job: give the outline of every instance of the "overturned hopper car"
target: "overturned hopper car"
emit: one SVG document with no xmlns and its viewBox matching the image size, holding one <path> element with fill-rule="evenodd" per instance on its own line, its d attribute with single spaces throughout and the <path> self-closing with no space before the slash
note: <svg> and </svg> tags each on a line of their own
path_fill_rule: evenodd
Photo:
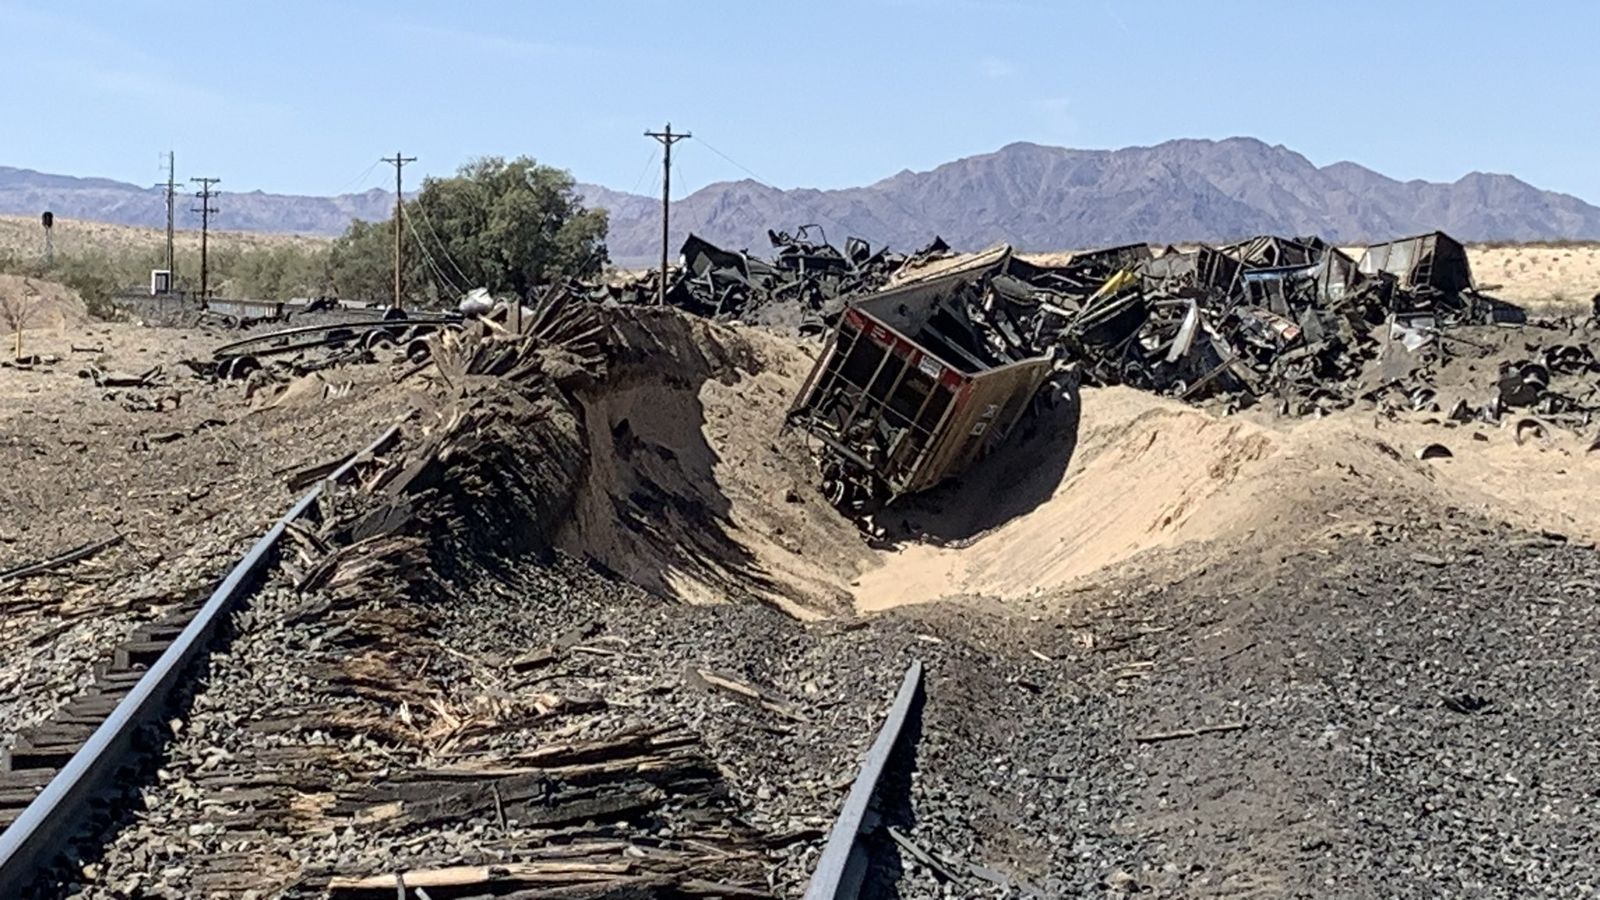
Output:
<svg viewBox="0 0 1600 900">
<path fill-rule="evenodd" d="M 1007 352 L 973 323 L 966 310 L 982 299 L 981 278 L 967 273 L 896 287 L 847 305 L 788 415 L 788 425 L 799 428 L 816 441 L 827 495 L 841 509 L 867 515 L 899 495 L 927 489 L 961 472 L 996 446 L 1025 412 L 1053 365 L 1049 356 L 1018 357 Z"/>
</svg>

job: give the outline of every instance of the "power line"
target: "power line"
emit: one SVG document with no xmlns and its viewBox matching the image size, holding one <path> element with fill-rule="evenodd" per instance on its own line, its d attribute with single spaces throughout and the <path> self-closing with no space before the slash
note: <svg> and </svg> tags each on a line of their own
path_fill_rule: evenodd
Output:
<svg viewBox="0 0 1600 900">
<path fill-rule="evenodd" d="M 435 282 L 449 293 L 461 293 L 461 290 L 438 264 L 419 233 L 415 227 L 414 216 L 405 216 L 405 223 L 417 244 L 428 270 L 432 273 Z"/>
<path fill-rule="evenodd" d="M 359 184 L 363 184 L 368 177 L 376 168 L 376 166 L 387 160 L 380 159 L 372 162 L 367 169 L 348 181 L 333 193 L 339 195 L 346 193 L 351 187 Z"/>
<path fill-rule="evenodd" d="M 431 223 L 431 219 L 425 207 L 421 202 L 420 198 L 413 200 L 413 208 L 421 213 L 425 226 L 439 248 L 442 255 L 465 284 L 471 281 L 451 257 L 447 246 Z"/>
<path fill-rule="evenodd" d="M 638 190 L 644 179 L 649 172 L 658 152 L 658 148 L 652 148 L 632 187 L 630 189 L 629 193 L 637 193 Z"/>
<path fill-rule="evenodd" d="M 645 132 L 645 136 L 653 138 L 663 146 L 662 238 L 661 245 L 661 263 L 658 296 L 658 303 L 665 307 L 668 275 L 669 214 L 670 205 L 671 150 L 674 143 L 691 138 L 692 134 L 687 132 L 674 134 L 668 122 L 663 132 Z"/>
<path fill-rule="evenodd" d="M 421 239 L 414 226 L 413 222 L 408 217 L 407 225 L 417 243 L 427 269 L 436 285 L 448 294 L 452 295 L 462 293 L 438 264 Z"/>
<path fill-rule="evenodd" d="M 394 289 L 393 308 L 403 310 L 402 283 L 402 245 L 401 220 L 403 216 L 403 196 L 402 169 L 405 164 L 416 161 L 415 157 L 403 157 L 398 151 L 393 158 L 380 158 L 379 162 L 387 162 L 395 166 L 395 230 L 394 259 Z"/>
<path fill-rule="evenodd" d="M 466 292 L 456 285 L 436 262 L 416 229 L 411 217 L 406 217 L 405 222 L 417 243 L 425 261 L 438 283 L 452 293 L 459 294 Z"/>
<path fill-rule="evenodd" d="M 771 187 L 771 183 L 769 181 L 708 143 L 702 138 L 698 140 L 699 145 L 703 146 L 719 157 L 743 171 L 762 184 Z"/>
</svg>

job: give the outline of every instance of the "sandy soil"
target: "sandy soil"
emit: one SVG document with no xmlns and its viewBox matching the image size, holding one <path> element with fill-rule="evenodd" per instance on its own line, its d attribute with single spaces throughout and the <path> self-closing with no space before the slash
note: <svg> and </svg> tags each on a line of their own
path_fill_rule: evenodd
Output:
<svg viewBox="0 0 1600 900">
<path fill-rule="evenodd" d="M 97 251 L 116 253 L 126 251 L 156 251 L 165 246 L 165 229 L 118 225 L 56 217 L 53 232 L 54 251 L 60 255 Z M 256 249 L 285 246 L 314 247 L 326 245 L 330 239 L 314 236 L 254 232 L 212 231 L 208 239 L 213 251 Z M 39 218 L 32 216 L 0 215 L 0 254 L 11 253 L 23 258 L 39 257 L 43 252 L 43 234 Z M 181 252 L 198 252 L 201 237 L 197 230 L 180 230 L 175 233 L 175 248 Z"/>
<path fill-rule="evenodd" d="M 1124 388 L 1086 390 L 1083 398 L 1081 436 L 1071 462 L 1040 505 L 956 547 L 914 542 L 880 557 L 881 566 L 863 574 L 856 586 L 857 607 L 865 612 L 952 596 L 1016 598 L 1071 590 L 1141 556 L 1189 544 L 1211 544 L 1214 555 L 1231 547 L 1296 544 L 1332 527 L 1357 529 L 1374 520 L 1378 500 L 1422 510 L 1456 506 L 1532 530 L 1553 530 L 1587 543 L 1600 542 L 1600 510 L 1590 500 L 1600 488 L 1600 454 L 1587 454 L 1588 439 L 1553 429 L 1545 439 L 1518 443 L 1510 426 L 1447 425 L 1432 417 L 1391 420 L 1353 409 L 1325 419 L 1257 424 L 1238 417 L 1226 418 Z M 981 482 L 943 495 L 934 502 L 964 508 L 995 485 Z M 1455 454 L 1451 458 L 1418 460 L 1417 450 L 1441 442 Z M 1012 452 L 1031 456 L 1038 447 L 1018 446 Z"/>
<path fill-rule="evenodd" d="M 644 324 L 654 340 L 645 366 L 619 373 L 582 398 L 591 463 L 560 547 L 593 560 L 653 592 L 698 604 L 757 598 L 803 619 L 950 598 L 982 598 L 1011 603 L 1108 584 L 1174 554 L 1187 558 L 1247 553 L 1320 539 L 1329 530 L 1358 531 L 1384 519 L 1455 508 L 1534 530 L 1555 530 L 1587 543 L 1600 542 L 1600 509 L 1587 501 L 1600 487 L 1600 453 L 1589 454 L 1586 436 L 1551 428 L 1540 438 L 1518 442 L 1515 427 L 1449 423 L 1440 415 L 1353 408 L 1323 419 L 1274 420 L 1267 409 L 1229 417 L 1127 388 L 1092 389 L 1060 399 L 1050 414 L 1027 425 L 985 463 L 938 491 L 901 499 L 878 518 L 887 539 L 875 546 L 824 502 L 801 436 L 781 430 L 784 412 L 812 361 L 802 348 L 758 329 L 725 327 L 672 314 Z M 1481 355 L 1456 355 L 1436 379 L 1444 408 L 1460 396 L 1480 404 L 1498 360 L 1526 355 L 1528 341 L 1569 341 L 1566 331 L 1488 331 Z M 1435 442 L 1449 447 L 1452 457 L 1420 460 L 1418 451 Z"/>
<path fill-rule="evenodd" d="M 1475 246 L 1469 248 L 1469 257 L 1476 281 L 1482 289 L 1499 297 L 1541 311 L 1589 310 L 1591 298 L 1600 293 L 1600 246 L 1517 245 L 1500 247 Z"/>
<path fill-rule="evenodd" d="M 719 326 L 674 313 L 652 317 L 649 364 L 634 371 L 624 364 L 599 389 L 580 393 L 591 460 L 572 521 L 558 540 L 564 550 L 593 559 L 648 590 L 694 603 L 714 603 L 752 596 L 806 620 L 850 609 L 849 582 L 872 558 L 855 527 L 832 510 L 815 487 L 814 468 L 797 436 L 779 433 L 786 409 L 812 361 L 797 345 L 753 328 Z"/>
</svg>

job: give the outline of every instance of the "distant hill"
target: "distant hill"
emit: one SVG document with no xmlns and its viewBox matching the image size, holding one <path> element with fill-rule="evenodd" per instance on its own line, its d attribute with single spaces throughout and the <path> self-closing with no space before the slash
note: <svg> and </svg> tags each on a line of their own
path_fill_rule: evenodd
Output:
<svg viewBox="0 0 1600 900">
<path fill-rule="evenodd" d="M 836 244 L 850 233 L 910 251 L 938 234 L 959 249 L 976 249 L 1003 240 L 1032 251 L 1136 242 L 1218 241 L 1260 233 L 1318 234 L 1339 243 L 1362 242 L 1441 228 L 1464 240 L 1600 239 L 1600 209 L 1569 195 L 1539 190 L 1511 176 L 1472 173 L 1451 184 L 1394 180 L 1348 161 L 1319 168 L 1291 150 L 1245 137 L 1220 141 L 1177 140 L 1150 147 L 1091 152 L 1016 142 L 992 153 L 960 159 L 926 172 L 903 172 L 866 187 L 837 190 L 779 190 L 751 181 L 713 184 L 673 204 L 674 235 L 690 232 L 733 246 L 766 249 L 765 229 L 819 222 Z M 613 256 L 648 255 L 659 242 L 658 213 L 651 211 L 641 220 L 632 215 L 614 217 L 611 242 Z M 595 196 L 602 205 L 613 202 L 608 194 Z"/>
<path fill-rule="evenodd" d="M 103 178 L 79 178 L 0 166 L 0 213 L 37 216 L 47 209 L 61 217 L 149 227 L 165 227 L 164 191 Z M 375 189 L 366 192 L 328 197 L 270 194 L 259 191 L 223 193 L 216 205 L 223 209 L 213 218 L 213 226 L 225 230 L 331 235 L 341 233 L 353 218 L 384 219 L 392 213 L 393 193 Z M 175 219 L 179 228 L 198 228 L 200 224 L 190 187 L 184 184 Z"/>
<path fill-rule="evenodd" d="M 1512 176 L 1472 173 L 1452 183 L 1401 182 L 1346 161 L 1319 168 L 1294 151 L 1248 138 L 1179 141 L 1110 151 L 1075 150 L 1020 142 L 921 172 L 905 171 L 865 187 L 831 190 L 773 188 L 750 180 L 712 184 L 673 203 L 673 245 L 691 231 L 728 246 L 767 251 L 766 230 L 818 223 L 836 244 L 851 234 L 907 251 L 939 234 L 958 249 L 976 249 L 1002 240 L 1033 251 L 1133 242 L 1219 241 L 1257 233 L 1318 234 L 1338 243 L 1353 243 L 1442 228 L 1464 240 L 1600 239 L 1600 209 L 1569 195 L 1540 190 Z M 129 224 L 158 225 L 164 216 L 160 191 L 103 179 L 75 178 L 0 167 L 0 212 L 35 214 L 48 207 L 61 215 Z M 389 214 L 390 195 L 378 190 L 329 198 L 250 193 L 222 195 L 219 228 L 335 234 L 353 218 L 382 219 Z M 588 203 L 611 210 L 611 250 L 614 260 L 643 262 L 653 258 L 659 249 L 659 201 L 591 185 L 579 186 Z"/>
</svg>

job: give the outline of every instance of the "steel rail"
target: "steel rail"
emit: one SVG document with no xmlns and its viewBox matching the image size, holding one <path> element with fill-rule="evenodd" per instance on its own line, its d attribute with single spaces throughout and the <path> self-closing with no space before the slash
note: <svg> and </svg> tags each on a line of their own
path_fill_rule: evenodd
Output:
<svg viewBox="0 0 1600 900">
<path fill-rule="evenodd" d="M 84 818 L 84 806 L 117 774 L 139 726 L 157 716 L 185 671 L 207 649 L 220 626 L 248 593 L 252 579 L 264 565 L 289 524 L 304 515 L 321 495 L 326 485 L 347 475 L 359 461 L 380 451 L 399 434 L 396 424 L 313 487 L 249 549 L 177 637 L 65 765 L 0 836 L 0 900 L 19 899 L 63 849 Z"/>
<path fill-rule="evenodd" d="M 871 747 L 828 838 L 806 890 L 804 900 L 852 900 L 858 896 L 869 862 L 861 840 L 866 814 L 877 787 L 922 692 L 923 668 L 921 661 L 914 661 L 908 669 L 886 719 Z"/>
<path fill-rule="evenodd" d="M 287 339 L 305 335 L 343 330 L 358 332 L 389 329 L 402 330 L 413 325 L 438 325 L 461 324 L 461 316 L 437 315 L 424 315 L 392 320 L 360 320 L 292 327 L 245 338 L 217 347 L 213 352 L 213 358 L 219 360 L 240 355 L 266 355 L 317 346 L 330 341 L 326 338 L 316 341 L 291 342 Z M 250 349 L 254 344 L 266 344 L 262 348 Z M 281 344 L 271 343 L 280 340 L 285 342 Z"/>
</svg>

